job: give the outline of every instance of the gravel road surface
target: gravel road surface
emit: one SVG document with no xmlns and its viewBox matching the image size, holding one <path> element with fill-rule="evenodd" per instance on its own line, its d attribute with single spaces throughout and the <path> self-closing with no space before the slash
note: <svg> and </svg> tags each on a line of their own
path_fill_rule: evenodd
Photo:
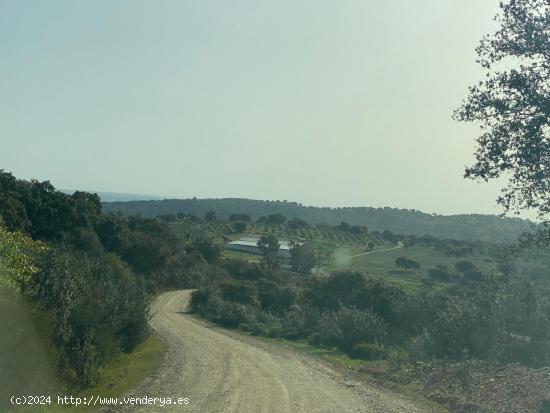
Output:
<svg viewBox="0 0 550 413">
<path fill-rule="evenodd" d="M 137 397 L 152 397 L 189 398 L 189 404 L 178 406 L 135 406 L 108 410 L 157 413 L 163 412 L 284 413 L 294 412 L 307 413 L 325 412 L 346 413 L 358 412 L 373 413 L 402 413 L 429 412 L 425 407 L 420 407 L 407 398 L 375 385 L 356 379 L 350 374 L 333 369 L 324 362 L 279 345 L 209 325 L 186 314 L 190 300 L 190 291 L 185 290 L 165 293 L 159 296 L 153 306 L 155 313 L 150 323 L 167 345 L 167 351 L 160 369 L 131 394 Z"/>
</svg>

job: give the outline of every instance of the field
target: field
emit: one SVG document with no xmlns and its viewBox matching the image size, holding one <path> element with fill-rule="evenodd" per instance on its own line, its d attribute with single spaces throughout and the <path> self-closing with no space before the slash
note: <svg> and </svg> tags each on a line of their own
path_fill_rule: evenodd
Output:
<svg viewBox="0 0 550 413">
<path fill-rule="evenodd" d="M 256 236 L 260 236 L 264 234 L 271 234 L 282 240 L 304 240 L 325 243 L 328 245 L 338 245 L 353 248 L 363 248 L 371 241 L 376 245 L 380 245 L 385 242 L 378 237 L 373 236 L 369 234 L 355 234 L 338 231 L 328 228 L 315 228 L 311 227 L 294 229 L 286 225 L 260 225 L 253 223 L 247 223 L 245 232 L 235 232 L 231 222 L 221 221 L 215 221 L 211 222 L 203 221 L 195 221 L 191 219 L 184 219 L 170 223 L 176 233 L 185 237 L 190 237 L 199 232 L 210 237 L 221 237 L 225 236 L 231 239 L 238 239 L 245 235 Z"/>
<path fill-rule="evenodd" d="M 490 258 L 473 255 L 469 255 L 458 258 L 445 255 L 442 251 L 430 246 L 416 246 L 377 252 L 372 254 L 362 255 L 351 259 L 350 268 L 354 270 L 363 271 L 376 275 L 384 276 L 391 280 L 397 281 L 412 287 L 418 286 L 427 275 L 429 270 L 439 265 L 444 265 L 452 271 L 456 262 L 466 260 L 472 263 L 483 272 L 490 272 L 494 270 L 495 264 Z M 419 270 L 410 270 L 406 271 L 398 268 L 395 263 L 396 259 L 403 256 L 414 260 L 420 264 Z"/>
<path fill-rule="evenodd" d="M 483 272 L 492 272 L 496 266 L 494 260 L 485 249 L 471 249 L 460 255 L 451 254 L 441 246 L 427 245 L 418 245 L 408 246 L 404 243 L 392 243 L 384 241 L 378 234 L 353 234 L 328 227 L 292 229 L 285 225 L 260 225 L 248 222 L 244 231 L 236 232 L 231 222 L 221 221 L 208 222 L 186 218 L 171 223 L 172 228 L 184 239 L 191 239 L 199 234 L 217 240 L 221 244 L 247 236 L 260 237 L 264 234 L 271 234 L 282 240 L 295 240 L 311 243 L 314 249 L 320 254 L 322 271 L 326 273 L 336 270 L 348 269 L 381 276 L 411 289 L 415 289 L 422 284 L 430 269 L 440 265 L 445 266 L 452 272 L 457 261 L 468 260 Z M 240 259 L 258 263 L 262 258 L 257 255 L 224 249 L 221 257 L 227 259 Z M 395 262 L 398 257 L 406 257 L 418 262 L 420 268 L 413 270 L 405 270 L 396 266 Z M 369 242 L 372 249 L 369 252 Z"/>
</svg>

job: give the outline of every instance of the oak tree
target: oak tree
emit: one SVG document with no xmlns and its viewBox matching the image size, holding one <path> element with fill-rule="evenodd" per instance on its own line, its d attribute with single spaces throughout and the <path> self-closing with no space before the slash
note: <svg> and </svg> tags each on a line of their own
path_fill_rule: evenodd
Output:
<svg viewBox="0 0 550 413">
<path fill-rule="evenodd" d="M 508 178 L 507 182 L 497 202 L 504 207 L 505 212 L 512 211 L 516 213 L 524 209 L 534 209 L 542 219 L 550 213 L 550 2 L 546 0 L 509 0 L 500 4 L 500 12 L 495 19 L 500 25 L 496 32 L 483 38 L 476 50 L 481 66 L 487 70 L 486 79 L 471 87 L 467 98 L 454 114 L 455 120 L 480 123 L 481 133 L 478 138 L 474 164 L 466 168 L 465 177 L 485 181 L 500 177 Z"/>
</svg>

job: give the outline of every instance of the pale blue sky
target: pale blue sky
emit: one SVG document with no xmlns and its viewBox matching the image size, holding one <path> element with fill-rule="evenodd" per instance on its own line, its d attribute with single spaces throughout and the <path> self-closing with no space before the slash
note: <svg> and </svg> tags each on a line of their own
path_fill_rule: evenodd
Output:
<svg viewBox="0 0 550 413">
<path fill-rule="evenodd" d="M 128 0 L 50 1 L 0 0 L 0 166 L 22 178 L 50 179 L 56 187 L 186 197 L 241 197 L 294 200 L 305 204 L 335 206 L 386 206 L 414 208 L 437 213 L 498 212 L 494 201 L 498 193 L 496 184 L 478 184 L 462 179 L 463 166 L 471 160 L 476 129 L 451 120 L 452 111 L 466 95 L 467 86 L 481 79 L 482 72 L 475 62 L 474 49 L 482 35 L 495 27 L 492 18 L 497 10 L 498 0 L 397 0 L 393 1 L 341 0 L 326 1 Z"/>
</svg>

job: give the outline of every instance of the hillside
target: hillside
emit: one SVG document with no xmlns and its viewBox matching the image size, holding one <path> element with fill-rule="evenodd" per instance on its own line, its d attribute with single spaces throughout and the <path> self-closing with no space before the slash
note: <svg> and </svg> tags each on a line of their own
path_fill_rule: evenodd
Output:
<svg viewBox="0 0 550 413">
<path fill-rule="evenodd" d="M 389 230 L 396 233 L 419 235 L 428 234 L 438 238 L 476 240 L 495 242 L 513 242 L 523 232 L 529 229 L 532 224 L 529 220 L 477 214 L 443 216 L 430 214 L 415 210 L 391 208 L 353 207 L 336 208 L 305 206 L 294 202 L 278 201 L 268 201 L 233 198 L 223 199 L 182 199 L 116 202 L 103 202 L 103 211 L 118 213 L 125 215 L 141 215 L 147 217 L 152 217 L 162 214 L 175 214 L 181 212 L 203 216 L 208 211 L 214 211 L 219 218 L 226 219 L 231 213 L 242 213 L 250 215 L 252 219 L 271 214 L 282 214 L 289 218 L 298 217 L 312 225 L 323 223 L 334 225 L 344 222 L 354 225 L 366 225 L 370 231 L 378 231 Z"/>
</svg>

